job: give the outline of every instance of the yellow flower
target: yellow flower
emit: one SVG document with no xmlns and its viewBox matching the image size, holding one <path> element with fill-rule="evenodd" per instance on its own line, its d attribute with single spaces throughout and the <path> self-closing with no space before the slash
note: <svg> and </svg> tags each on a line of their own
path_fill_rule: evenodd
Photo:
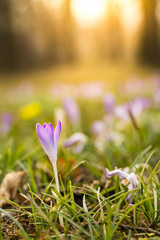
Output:
<svg viewBox="0 0 160 240">
<path fill-rule="evenodd" d="M 29 104 L 25 106 L 24 106 L 19 110 L 19 114 L 22 119 L 25 120 L 29 120 L 37 116 L 41 113 L 42 109 L 40 104 L 35 102 L 33 102 Z"/>
</svg>

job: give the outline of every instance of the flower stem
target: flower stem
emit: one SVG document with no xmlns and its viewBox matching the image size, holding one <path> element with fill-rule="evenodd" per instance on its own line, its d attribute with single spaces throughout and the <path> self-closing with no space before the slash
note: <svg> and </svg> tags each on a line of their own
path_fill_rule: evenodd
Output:
<svg viewBox="0 0 160 240">
<path fill-rule="evenodd" d="M 57 167 L 56 160 L 55 162 L 54 160 L 52 164 L 55 176 L 56 186 L 57 191 L 60 192 L 59 185 L 58 175 L 57 171 Z M 52 162 L 53 161 L 51 161 L 51 162 Z"/>
<path fill-rule="evenodd" d="M 56 162 L 58 161 L 54 161 L 52 162 L 51 160 L 53 168 L 55 176 L 56 186 L 57 191 L 60 193 L 59 184 L 58 175 L 57 170 L 57 166 Z M 60 224 L 64 229 L 64 225 L 63 216 L 59 215 L 59 220 Z M 57 199 L 57 205 L 59 203 L 59 199 Z M 58 210 L 60 211 L 62 210 L 59 210 L 60 209 L 60 205 L 58 208 Z"/>
</svg>

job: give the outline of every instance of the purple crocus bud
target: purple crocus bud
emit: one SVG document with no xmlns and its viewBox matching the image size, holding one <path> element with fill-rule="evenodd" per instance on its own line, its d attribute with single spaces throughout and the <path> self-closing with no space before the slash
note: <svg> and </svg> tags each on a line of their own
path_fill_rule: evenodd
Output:
<svg viewBox="0 0 160 240">
<path fill-rule="evenodd" d="M 105 95 L 104 99 L 104 103 L 105 109 L 108 114 L 112 114 L 114 112 L 115 100 L 115 96 L 113 94 L 109 93 Z"/>
<path fill-rule="evenodd" d="M 41 144 L 44 150 L 48 156 L 52 164 L 54 171 L 56 183 L 57 190 L 59 193 L 59 184 L 57 170 L 57 149 L 58 141 L 60 136 L 61 130 L 61 123 L 59 120 L 58 123 L 54 131 L 53 127 L 51 123 L 44 123 L 43 126 L 41 124 L 37 123 L 36 128 L 37 134 L 39 138 Z"/>
<path fill-rule="evenodd" d="M 72 123 L 78 123 L 80 118 L 80 114 L 78 105 L 77 104 L 74 99 L 70 98 L 66 98 L 64 101 L 63 105 L 66 112 L 67 116 Z"/>
<path fill-rule="evenodd" d="M 114 174 L 115 175 L 119 176 L 120 180 L 125 179 L 127 180 L 128 187 L 127 185 L 129 191 L 130 191 L 134 190 L 137 186 L 139 182 L 138 181 L 136 176 L 134 172 L 133 174 L 133 172 L 129 174 L 129 173 L 126 172 L 119 169 L 113 170 L 114 171 L 109 171 L 107 168 L 106 171 L 107 173 L 106 174 L 107 178 L 111 178 Z M 133 203 L 133 197 L 131 197 L 132 195 L 132 193 L 130 193 L 128 194 L 126 199 L 131 201 L 129 202 L 132 203 Z"/>
<path fill-rule="evenodd" d="M 12 118 L 11 114 L 7 113 L 3 113 L 1 117 L 2 121 L 1 129 L 4 134 L 8 133 L 10 129 L 12 122 Z"/>
<path fill-rule="evenodd" d="M 76 153 L 80 153 L 83 149 L 87 141 L 87 139 L 86 135 L 82 134 L 84 133 L 76 132 L 78 133 L 75 133 L 68 138 L 64 143 L 63 146 L 67 148 L 70 147 L 74 147 L 74 152 Z"/>
</svg>

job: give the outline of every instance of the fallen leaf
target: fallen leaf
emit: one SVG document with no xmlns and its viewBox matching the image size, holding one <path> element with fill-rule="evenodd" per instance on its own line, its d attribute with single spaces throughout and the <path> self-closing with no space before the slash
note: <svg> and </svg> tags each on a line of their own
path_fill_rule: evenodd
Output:
<svg viewBox="0 0 160 240">
<path fill-rule="evenodd" d="M 20 184 L 25 174 L 25 172 L 23 171 L 19 171 L 17 172 L 13 172 L 6 174 L 6 175 L 3 180 L 1 184 L 0 191 L 0 198 L 3 198 L 14 201 L 16 198 L 17 192 Z M 3 199 L 0 199 L 0 206 L 3 207 L 3 206 L 8 204 L 8 201 Z"/>
</svg>

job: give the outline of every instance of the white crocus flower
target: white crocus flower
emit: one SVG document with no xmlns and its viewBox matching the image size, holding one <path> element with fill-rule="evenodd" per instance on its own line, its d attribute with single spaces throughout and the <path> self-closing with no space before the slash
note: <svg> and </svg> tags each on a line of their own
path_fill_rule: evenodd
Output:
<svg viewBox="0 0 160 240">
<path fill-rule="evenodd" d="M 139 182 L 138 181 L 136 176 L 134 172 L 130 173 L 130 174 L 126 172 L 119 169 L 114 170 L 112 171 L 108 171 L 110 170 L 106 169 L 106 174 L 107 178 L 110 178 L 114 175 L 119 176 L 120 180 L 126 179 L 128 184 L 128 186 L 127 186 L 129 191 L 130 191 L 134 190 L 137 186 Z M 132 203 L 133 201 L 133 197 L 131 197 L 132 193 L 129 193 L 127 197 L 127 200 L 131 200 L 128 202 Z"/>
</svg>

